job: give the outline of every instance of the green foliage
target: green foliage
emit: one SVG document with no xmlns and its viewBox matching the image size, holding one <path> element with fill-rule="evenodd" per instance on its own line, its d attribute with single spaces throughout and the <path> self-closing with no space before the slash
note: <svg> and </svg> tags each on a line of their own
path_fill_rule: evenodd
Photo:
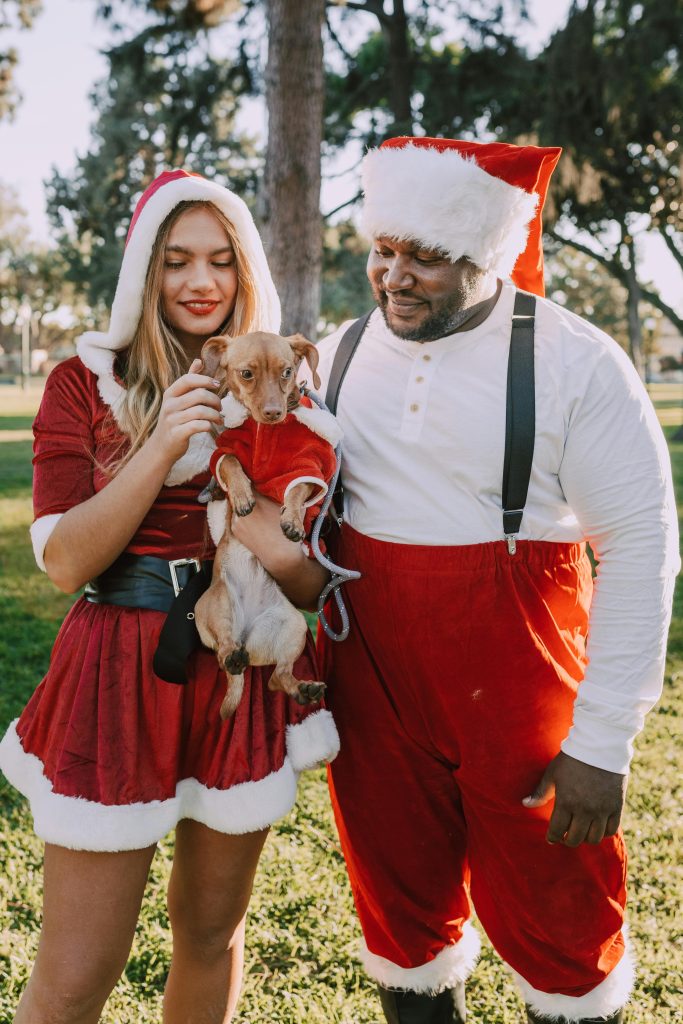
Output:
<svg viewBox="0 0 683 1024">
<path fill-rule="evenodd" d="M 350 317 L 356 317 L 370 309 L 374 302 L 366 273 L 368 249 L 367 243 L 357 232 L 352 222 L 346 221 L 326 228 L 324 240 L 321 317 L 325 322 L 337 325 Z"/>
<path fill-rule="evenodd" d="M 14 81 L 14 71 L 18 61 L 18 55 L 14 48 L 0 49 L 0 120 L 12 116 L 21 97 L 17 92 Z M 35 18 L 42 10 L 42 0 L 2 0 L 0 7 L 0 31 L 12 28 L 27 29 L 31 27 Z"/>
<path fill-rule="evenodd" d="M 92 99 L 98 114 L 89 152 L 79 159 L 74 173 L 67 176 L 55 171 L 47 186 L 48 212 L 69 270 L 67 276 L 86 292 L 91 306 L 108 307 L 113 297 L 134 199 L 160 171 L 180 167 L 197 171 L 209 178 L 219 177 L 246 198 L 255 194 L 258 159 L 253 140 L 235 128 L 239 99 L 252 93 L 252 80 L 247 62 L 237 52 L 233 60 L 215 60 L 211 54 L 204 33 L 173 21 L 166 9 L 137 35 L 114 46 L 107 53 L 111 75 L 96 87 Z"/>
<path fill-rule="evenodd" d="M 54 317 L 57 311 L 67 306 L 79 311 L 79 323 L 88 323 L 88 310 L 82 307 L 69 284 L 65 280 L 65 266 L 62 254 L 32 240 L 29 234 L 25 212 L 19 204 L 14 190 L 0 184 L 0 345 L 7 354 L 20 346 L 20 310 L 27 302 L 31 310 L 32 346 L 49 349 L 70 340 L 75 324 L 72 317 L 65 323 L 62 317 Z"/>
<path fill-rule="evenodd" d="M 623 349 L 629 351 L 629 336 L 627 316 L 627 294 L 623 285 L 596 260 L 567 246 L 554 245 L 546 264 L 551 276 L 547 286 L 547 294 L 549 298 L 592 323 L 618 342 Z M 652 307 L 644 306 L 645 350 L 646 357 L 655 352 L 656 329 L 662 315 Z"/>
</svg>

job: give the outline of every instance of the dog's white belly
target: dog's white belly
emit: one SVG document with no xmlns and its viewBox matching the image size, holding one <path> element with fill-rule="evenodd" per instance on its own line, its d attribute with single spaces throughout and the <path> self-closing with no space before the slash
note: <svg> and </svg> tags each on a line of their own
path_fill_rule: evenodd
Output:
<svg viewBox="0 0 683 1024">
<path fill-rule="evenodd" d="M 234 616 L 234 635 L 243 642 L 249 654 L 250 665 L 270 665 L 280 663 L 283 657 L 296 659 L 304 648 L 307 626 L 304 617 L 286 598 L 276 583 L 253 554 L 237 540 L 232 537 L 221 568 L 221 574 L 228 589 Z"/>
</svg>

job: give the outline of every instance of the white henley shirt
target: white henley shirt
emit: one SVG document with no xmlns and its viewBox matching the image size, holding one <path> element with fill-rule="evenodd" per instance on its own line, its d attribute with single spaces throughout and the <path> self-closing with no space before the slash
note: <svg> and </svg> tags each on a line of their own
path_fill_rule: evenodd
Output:
<svg viewBox="0 0 683 1024">
<path fill-rule="evenodd" d="M 599 563 L 588 636 L 589 665 L 576 700 L 573 725 L 561 748 L 580 761 L 625 774 L 645 715 L 660 696 L 674 579 L 679 567 L 676 512 L 668 451 L 651 402 L 628 357 L 609 336 L 548 300 L 538 299 L 535 330 L 536 436 L 533 465 L 520 539 L 566 542 L 589 541 Z M 478 327 L 427 343 L 402 340 L 389 331 L 379 310 L 373 313 L 341 388 L 337 414 L 344 433 L 345 520 L 360 533 L 386 542 L 431 545 L 467 545 L 503 539 L 501 500 L 505 433 L 507 363 L 515 288 L 507 282 L 490 316 Z M 318 345 L 324 397 L 334 355 L 349 321 Z"/>
</svg>

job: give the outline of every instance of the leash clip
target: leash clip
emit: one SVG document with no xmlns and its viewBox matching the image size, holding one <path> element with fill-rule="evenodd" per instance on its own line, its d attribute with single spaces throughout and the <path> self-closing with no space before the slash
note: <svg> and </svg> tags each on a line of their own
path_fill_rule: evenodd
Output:
<svg viewBox="0 0 683 1024">
<path fill-rule="evenodd" d="M 178 597 L 182 588 L 179 583 L 177 575 L 177 568 L 187 565 L 194 565 L 196 573 L 200 573 L 201 567 L 200 562 L 198 558 L 182 558 L 169 561 L 169 569 L 175 597 Z"/>
</svg>

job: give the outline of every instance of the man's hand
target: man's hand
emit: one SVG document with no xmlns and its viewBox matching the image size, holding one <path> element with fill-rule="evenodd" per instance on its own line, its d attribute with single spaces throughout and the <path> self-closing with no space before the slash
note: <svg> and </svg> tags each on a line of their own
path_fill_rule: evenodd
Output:
<svg viewBox="0 0 683 1024">
<path fill-rule="evenodd" d="M 560 752 L 550 763 L 534 792 L 522 801 L 526 808 L 540 807 L 555 795 L 554 807 L 545 839 L 551 844 L 561 842 L 570 847 L 577 847 L 583 842 L 597 844 L 606 836 L 614 835 L 618 829 L 626 792 L 627 776 L 591 766 Z"/>
</svg>

